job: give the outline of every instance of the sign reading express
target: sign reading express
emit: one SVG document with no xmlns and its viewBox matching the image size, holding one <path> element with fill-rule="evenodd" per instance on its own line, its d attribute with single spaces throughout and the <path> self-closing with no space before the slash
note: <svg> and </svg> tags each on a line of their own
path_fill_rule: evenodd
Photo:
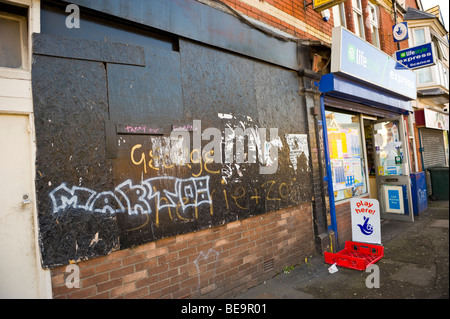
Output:
<svg viewBox="0 0 450 319">
<path fill-rule="evenodd" d="M 409 48 L 404 50 L 396 51 L 396 59 L 401 63 L 411 69 L 416 69 L 431 66 L 435 64 L 435 61 L 433 51 L 432 43 L 427 43 L 421 45 Z"/>
<path fill-rule="evenodd" d="M 335 27 L 332 33 L 332 55 L 331 72 L 343 73 L 364 82 L 366 82 L 410 99 L 416 99 L 416 77 L 415 73 L 396 61 L 396 60 L 342 27 Z"/>
</svg>

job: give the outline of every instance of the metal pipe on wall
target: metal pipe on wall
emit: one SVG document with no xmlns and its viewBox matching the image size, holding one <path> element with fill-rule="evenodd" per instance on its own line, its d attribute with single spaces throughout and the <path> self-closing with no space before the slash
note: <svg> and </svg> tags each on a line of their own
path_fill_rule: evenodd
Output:
<svg viewBox="0 0 450 319">
<path fill-rule="evenodd" d="M 328 185 L 328 190 L 330 206 L 330 215 L 331 223 L 330 228 L 334 231 L 336 240 L 336 246 L 339 251 L 339 245 L 337 225 L 336 216 L 335 204 L 331 167 L 329 151 L 327 129 L 325 111 L 324 96 L 323 93 L 320 97 L 320 103 L 322 119 L 323 137 L 324 145 L 324 149 L 326 164 L 326 172 L 327 176 L 324 177 L 324 181 L 327 181 Z"/>
</svg>

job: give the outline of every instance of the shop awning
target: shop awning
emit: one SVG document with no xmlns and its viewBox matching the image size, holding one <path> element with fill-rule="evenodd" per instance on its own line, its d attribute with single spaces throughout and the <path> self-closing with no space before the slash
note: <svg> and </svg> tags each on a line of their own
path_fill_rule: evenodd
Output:
<svg viewBox="0 0 450 319">
<path fill-rule="evenodd" d="M 360 82 L 352 78 L 339 74 L 328 73 L 328 74 L 323 75 L 319 83 L 319 89 L 321 93 L 324 93 L 330 96 L 373 107 L 397 113 L 407 114 L 413 111 L 410 99 L 368 84 Z"/>
</svg>

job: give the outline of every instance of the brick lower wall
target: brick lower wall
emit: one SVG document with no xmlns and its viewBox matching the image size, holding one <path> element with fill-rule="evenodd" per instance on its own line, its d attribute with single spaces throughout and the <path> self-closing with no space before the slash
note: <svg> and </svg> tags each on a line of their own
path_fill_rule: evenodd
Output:
<svg viewBox="0 0 450 319">
<path fill-rule="evenodd" d="M 311 203 L 306 203 L 301 206 L 277 211 L 234 222 L 221 226 L 164 239 L 128 249 L 117 251 L 105 256 L 77 263 L 80 277 L 79 288 L 68 288 L 65 283 L 71 273 L 65 266 L 52 269 L 53 298 L 186 298 L 224 298 L 231 297 L 258 284 L 282 271 L 283 267 L 296 265 L 314 253 L 314 238 Z"/>
</svg>

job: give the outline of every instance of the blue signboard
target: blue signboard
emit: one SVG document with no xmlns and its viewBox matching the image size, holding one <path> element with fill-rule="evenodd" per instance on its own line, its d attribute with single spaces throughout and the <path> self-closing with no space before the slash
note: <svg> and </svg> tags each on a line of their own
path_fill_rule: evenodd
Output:
<svg viewBox="0 0 450 319">
<path fill-rule="evenodd" d="M 404 50 L 396 51 L 396 57 L 397 61 L 398 61 L 406 66 L 411 69 L 416 69 L 430 66 L 435 64 L 434 52 L 433 48 L 432 43 L 427 43 L 421 45 L 409 48 Z"/>
<path fill-rule="evenodd" d="M 388 190 L 388 200 L 389 208 L 392 209 L 400 209 L 400 195 L 398 190 Z"/>
<path fill-rule="evenodd" d="M 412 71 L 396 61 L 395 59 L 357 36 L 344 28 L 340 27 L 335 27 L 332 32 L 332 47 L 331 72 L 343 73 L 362 82 L 366 82 L 412 100 L 416 99 L 417 95 L 416 82 L 416 74 Z"/>
<path fill-rule="evenodd" d="M 393 34 L 394 42 L 399 42 L 405 40 L 409 38 L 408 31 L 408 27 L 407 22 L 401 22 L 395 25 L 394 25 L 392 30 Z"/>
</svg>

